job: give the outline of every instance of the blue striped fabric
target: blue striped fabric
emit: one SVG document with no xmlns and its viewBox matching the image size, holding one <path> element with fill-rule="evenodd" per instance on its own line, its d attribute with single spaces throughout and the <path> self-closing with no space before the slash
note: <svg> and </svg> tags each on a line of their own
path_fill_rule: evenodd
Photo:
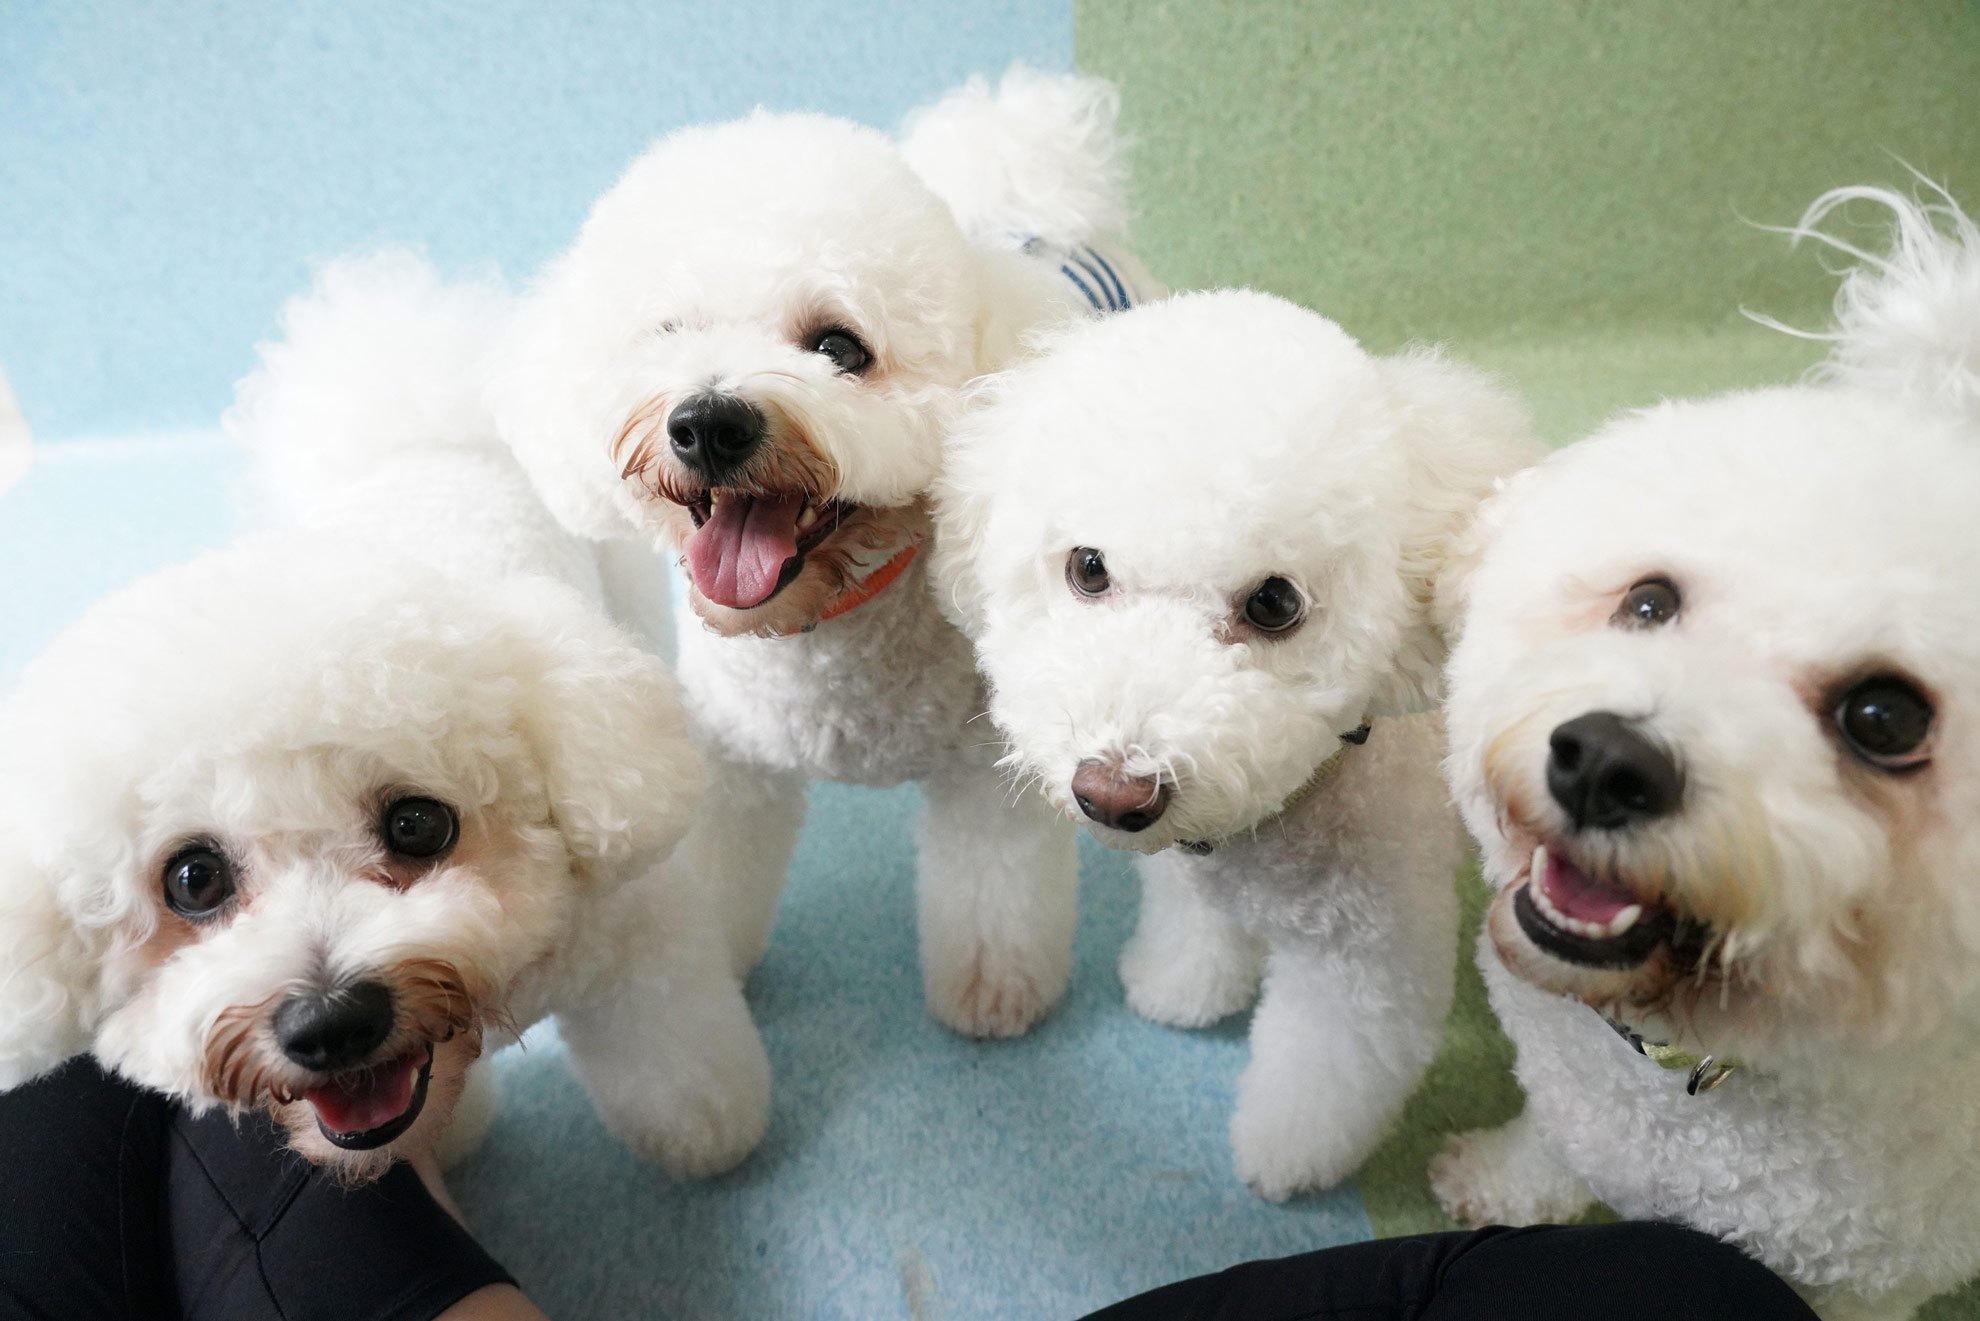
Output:
<svg viewBox="0 0 1980 1321">
<path fill-rule="evenodd" d="M 1060 271 L 1097 313 L 1123 312 L 1149 296 L 1146 290 L 1131 289 L 1118 272 L 1119 254 L 1111 262 L 1100 247 L 1092 245 L 1066 246 L 1051 243 L 1037 235 L 1013 235 L 1018 250 L 1029 257 L 1056 263 Z"/>
</svg>

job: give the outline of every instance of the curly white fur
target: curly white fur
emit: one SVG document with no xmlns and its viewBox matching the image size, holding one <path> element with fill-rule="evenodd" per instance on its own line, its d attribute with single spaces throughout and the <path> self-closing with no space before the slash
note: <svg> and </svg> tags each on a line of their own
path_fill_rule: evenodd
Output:
<svg viewBox="0 0 1980 1321">
<path fill-rule="evenodd" d="M 1090 76 L 1050 76 L 1017 65 L 1006 71 L 995 90 L 979 76 L 908 118 L 900 150 L 907 163 L 951 209 L 968 238 L 993 247 L 1014 233 L 1034 235 L 1059 246 L 1126 239 L 1128 220 L 1124 195 L 1126 145 L 1115 136 L 1120 94 L 1110 81 Z"/>
<path fill-rule="evenodd" d="M 1009 795 L 979 725 L 983 697 L 966 642 L 936 611 L 927 590 L 925 493 L 942 465 L 944 435 L 968 380 L 1013 361 L 1027 332 L 1082 315 L 1086 304 L 1054 267 L 1014 252 L 1010 235 L 973 243 L 953 211 L 885 135 L 837 119 L 760 113 L 732 123 L 684 129 L 655 144 L 597 204 L 573 247 L 548 267 L 527 300 L 494 388 L 503 433 L 564 523 L 588 536 L 642 535 L 664 555 L 696 543 L 724 501 L 802 501 L 808 550 L 780 553 L 789 573 L 751 604 L 691 566 L 689 599 L 706 626 L 683 631 L 679 668 L 710 764 L 711 789 L 680 858 L 728 898 L 737 969 L 760 956 L 803 813 L 806 780 L 921 784 L 927 807 L 919 895 L 924 975 L 931 1012 L 960 1032 L 998 1037 L 1024 1031 L 1058 1000 L 1069 972 L 1075 872 L 1072 832 L 1036 799 Z M 1014 74 L 993 105 L 974 92 L 921 120 L 919 160 L 975 212 L 1084 241 L 1119 228 L 1107 100 L 1091 82 Z M 683 401 L 712 394 L 746 405 L 767 430 L 744 470 L 717 478 L 683 460 L 670 426 Z M 817 348 L 825 330 L 856 341 L 869 361 L 848 371 Z M 901 558 L 906 571 L 856 609 L 833 607 Z"/>
<path fill-rule="evenodd" d="M 1486 377 L 1426 352 L 1376 359 L 1324 318 L 1267 295 L 1234 291 L 1185 295 L 1065 332 L 1044 357 L 985 384 L 980 408 L 960 425 L 938 500 L 938 573 L 943 599 L 973 636 L 1013 767 L 1077 819 L 1084 768 L 1109 767 L 1166 795 L 1153 822 L 1092 828 L 1105 844 L 1145 852 L 1143 921 L 1121 964 L 1131 1004 L 1159 1020 L 1196 1026 L 1243 1007 L 1265 977 L 1231 1132 L 1238 1173 L 1268 1198 L 1337 1183 L 1378 1143 L 1433 1055 L 1453 986 L 1459 832 L 1436 772 L 1441 740 L 1431 706 L 1444 653 L 1434 605 L 1472 511 L 1498 478 L 1538 456 L 1522 409 Z M 1278 634 L 1248 622 L 1246 600 L 1269 580 L 1299 592 L 1304 616 Z M 1089 596 L 1068 583 L 1075 547 L 1104 556 L 1106 588 Z M 1343 741 L 1371 716 L 1374 732 L 1364 748 Z"/>
<path fill-rule="evenodd" d="M 1516 1046 L 1528 1111 L 1512 1129 L 1460 1138 L 1432 1169 L 1444 1205 L 1469 1222 L 1560 1217 L 1597 1195 L 1627 1216 L 1677 1219 L 1737 1243 L 1802 1289 L 1825 1317 L 1899 1316 L 1980 1269 L 1980 830 L 1980 605 L 1980 414 L 1973 408 L 1980 351 L 1980 258 L 1973 225 L 1943 201 L 1926 208 L 1879 189 L 1843 189 L 1811 208 L 1803 232 L 1847 199 L 1877 200 L 1895 213 L 1892 251 L 1861 256 L 1840 297 L 1831 364 L 1809 384 L 1664 405 L 1620 419 L 1527 474 L 1487 507 L 1449 676 L 1450 778 L 1498 893 L 1479 954 L 1497 1010 Z M 1650 817 L 1578 826 L 1549 788 L 1552 730 L 1589 711 L 1613 712 L 1665 751 L 1682 773 L 1682 792 Z M 1634 965 L 1592 968 L 1518 914 L 1520 896 L 1535 887 L 1534 846 L 1693 925 Z M 1924 696 L 1931 724 L 1924 740 L 1882 769 L 1842 719 L 1854 690 L 1871 676 L 1895 676 Z M 1651 1038 L 1740 1065 L 1716 1089 L 1688 1096 L 1684 1079 L 1632 1051 L 1583 1000 Z M 1651 627 L 1632 627 L 1617 602 L 1648 578 L 1668 583 L 1676 611 Z"/>
<path fill-rule="evenodd" d="M 543 511 L 476 401 L 495 294 L 443 288 L 416 258 L 393 254 L 327 269 L 316 292 L 289 307 L 286 339 L 243 386 L 229 425 L 256 450 L 282 518 L 299 524 L 150 577 L 96 605 L 30 668 L 0 715 L 7 908 L 0 916 L 0 978 L 13 1009 L 0 1036 L 0 1083 L 14 1085 L 86 1047 L 123 1074 L 198 1106 L 272 1105 L 304 1152 L 358 1178 L 437 1141 L 475 1054 L 553 1011 L 584 1023 L 647 988 L 655 956 L 623 945 L 631 913 L 689 949 L 664 970 L 672 1001 L 640 1013 L 665 1025 L 622 1040 L 599 1078 L 573 1049 L 595 1092 L 637 1069 L 667 1104 L 629 1139 L 683 1173 L 727 1167 L 749 1151 L 765 1122 L 768 1068 L 730 972 L 714 906 L 659 864 L 689 823 L 700 779 L 670 674 L 601 617 L 595 557 Z M 308 1095 L 332 1080 L 286 1057 L 272 1020 L 285 998 L 371 981 L 392 989 L 395 1026 L 365 1068 L 432 1050 L 432 1099 L 405 1134 L 365 1152 L 342 1151 L 322 1139 Z M 458 839 L 431 862 L 396 855 L 380 833 L 387 804 L 409 796 L 438 800 L 458 817 Z M 172 862 L 191 846 L 225 857 L 235 890 L 208 915 L 186 916 L 166 901 Z"/>
<path fill-rule="evenodd" d="M 1820 196 L 1786 234 L 1826 245 L 1857 260 L 1838 288 L 1832 330 L 1805 336 L 1832 342 L 1831 357 L 1817 369 L 1817 377 L 1942 404 L 1980 419 L 1980 230 L 1940 187 L 1920 179 L 1935 200 L 1920 203 L 1890 190 L 1865 186 L 1838 188 Z M 1851 202 L 1870 203 L 1892 214 L 1889 251 L 1874 254 L 1820 227 Z M 1760 316 L 1762 323 L 1788 330 L 1774 319 Z"/>
</svg>

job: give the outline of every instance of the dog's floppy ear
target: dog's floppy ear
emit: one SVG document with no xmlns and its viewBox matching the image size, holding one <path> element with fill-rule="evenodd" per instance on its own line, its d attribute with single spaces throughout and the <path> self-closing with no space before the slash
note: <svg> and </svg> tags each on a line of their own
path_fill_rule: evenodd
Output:
<svg viewBox="0 0 1980 1321">
<path fill-rule="evenodd" d="M 611 885 L 632 877 L 672 849 L 686 831 L 701 792 L 700 761 L 688 733 L 675 682 L 664 661 L 634 645 L 564 586 L 545 580 L 505 586 L 506 605 L 527 615 L 528 627 L 540 637 L 538 666 L 524 712 L 523 727 L 541 765 L 552 812 L 580 878 L 594 885 Z"/>
<path fill-rule="evenodd" d="M 945 477 L 934 487 L 935 534 L 932 549 L 931 574 L 937 605 L 946 617 L 972 639 L 980 635 L 985 591 L 976 570 L 988 519 L 991 502 L 986 494 L 961 487 Z"/>
<path fill-rule="evenodd" d="M 0 1090 L 10 1089 L 44 1073 L 89 1048 L 97 1016 L 100 953 L 60 905 L 57 878 L 11 846 L 0 850 Z"/>
<path fill-rule="evenodd" d="M 1043 263 L 1008 249 L 974 249 L 979 291 L 975 378 L 967 388 L 944 438 L 943 475 L 934 483 L 932 500 L 936 522 L 932 569 L 937 601 L 945 616 L 973 638 L 977 634 L 984 591 L 976 571 L 993 503 L 985 492 L 984 465 L 996 462 L 997 443 L 983 428 L 1009 369 L 1047 350 L 1056 338 L 1079 325 L 1085 318 L 1066 312 L 1061 278 Z"/>
<path fill-rule="evenodd" d="M 92 648 L 64 648 L 60 640 L 46 655 L 28 664 L 0 712 L 0 1089 L 11 1089 L 90 1049 L 96 1028 L 106 1012 L 105 965 L 116 932 L 127 925 L 126 902 L 110 879 L 129 866 L 121 740 L 104 732 L 122 732 L 121 712 L 95 712 L 76 701 L 97 698 L 89 663 L 97 654 Z"/>
<path fill-rule="evenodd" d="M 988 593 L 985 555 L 998 503 L 992 493 L 1000 488 L 1000 465 L 1007 461 L 1010 447 L 1003 442 L 1004 428 L 1012 424 L 1009 408 L 999 406 L 1018 373 L 1008 371 L 983 376 L 972 383 L 946 439 L 943 469 L 930 491 L 935 527 L 930 571 L 938 608 L 972 640 L 980 636 Z"/>
<path fill-rule="evenodd" d="M 1442 671 L 1453 627 L 1462 610 L 1465 583 L 1482 550 L 1489 529 L 1477 521 L 1481 506 L 1508 477 L 1538 461 L 1545 453 L 1521 401 L 1487 374 L 1447 359 L 1434 349 L 1413 349 L 1378 362 L 1402 409 L 1398 438 L 1410 458 L 1410 517 L 1404 534 L 1402 572 L 1417 607 L 1417 620 L 1405 640 L 1393 692 L 1386 695 L 1397 711 L 1424 709 L 1440 700 Z"/>
</svg>

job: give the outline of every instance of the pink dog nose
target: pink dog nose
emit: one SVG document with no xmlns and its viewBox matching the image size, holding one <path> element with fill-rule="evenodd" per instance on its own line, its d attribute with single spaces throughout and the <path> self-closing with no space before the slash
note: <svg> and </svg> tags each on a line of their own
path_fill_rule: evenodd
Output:
<svg viewBox="0 0 1980 1321">
<path fill-rule="evenodd" d="M 1090 760 L 1080 764 L 1071 780 L 1071 789 L 1082 812 L 1095 822 L 1126 832 L 1136 832 L 1146 829 L 1163 815 L 1171 794 L 1171 787 L 1150 778 L 1127 776 L 1117 762 Z"/>
</svg>

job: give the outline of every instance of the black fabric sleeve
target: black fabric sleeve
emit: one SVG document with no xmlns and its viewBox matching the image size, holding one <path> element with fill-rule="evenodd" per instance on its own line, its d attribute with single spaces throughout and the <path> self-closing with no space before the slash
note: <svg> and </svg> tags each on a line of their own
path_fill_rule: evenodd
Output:
<svg viewBox="0 0 1980 1321">
<path fill-rule="evenodd" d="M 285 1135 L 259 1113 L 235 1122 L 219 1111 L 194 1119 L 174 1103 L 108 1075 L 87 1058 L 0 1097 L 0 1321 L 428 1321 L 479 1287 L 514 1281 L 430 1195 L 411 1168 L 400 1164 L 376 1183 L 348 1190 L 287 1148 Z"/>
<path fill-rule="evenodd" d="M 168 1215 L 180 1309 L 189 1321 L 429 1321 L 459 1299 L 487 1285 L 515 1281 L 429 1193 L 409 1165 L 399 1164 L 377 1182 L 345 1189 L 287 1147 L 285 1134 L 259 1113 L 235 1121 L 217 1112 L 195 1119 L 180 1112 L 172 1123 L 167 1154 Z"/>
<path fill-rule="evenodd" d="M 79 1057 L 53 1073 L 0 1096 L 0 1300 L 0 1316 L 9 1321 L 178 1321 L 162 1213 L 164 1145 L 172 1108 L 168 1101 L 108 1076 L 91 1059 Z"/>
<path fill-rule="evenodd" d="M 1816 1321 L 1815 1313 L 1778 1277 L 1730 1245 L 1679 1226 L 1644 1222 L 1575 1226 L 1502 1227 L 1363 1242 L 1277 1260 L 1246 1263 L 1218 1274 L 1177 1282 L 1094 1313 L 1086 1321 L 1602 1321 Z"/>
</svg>

